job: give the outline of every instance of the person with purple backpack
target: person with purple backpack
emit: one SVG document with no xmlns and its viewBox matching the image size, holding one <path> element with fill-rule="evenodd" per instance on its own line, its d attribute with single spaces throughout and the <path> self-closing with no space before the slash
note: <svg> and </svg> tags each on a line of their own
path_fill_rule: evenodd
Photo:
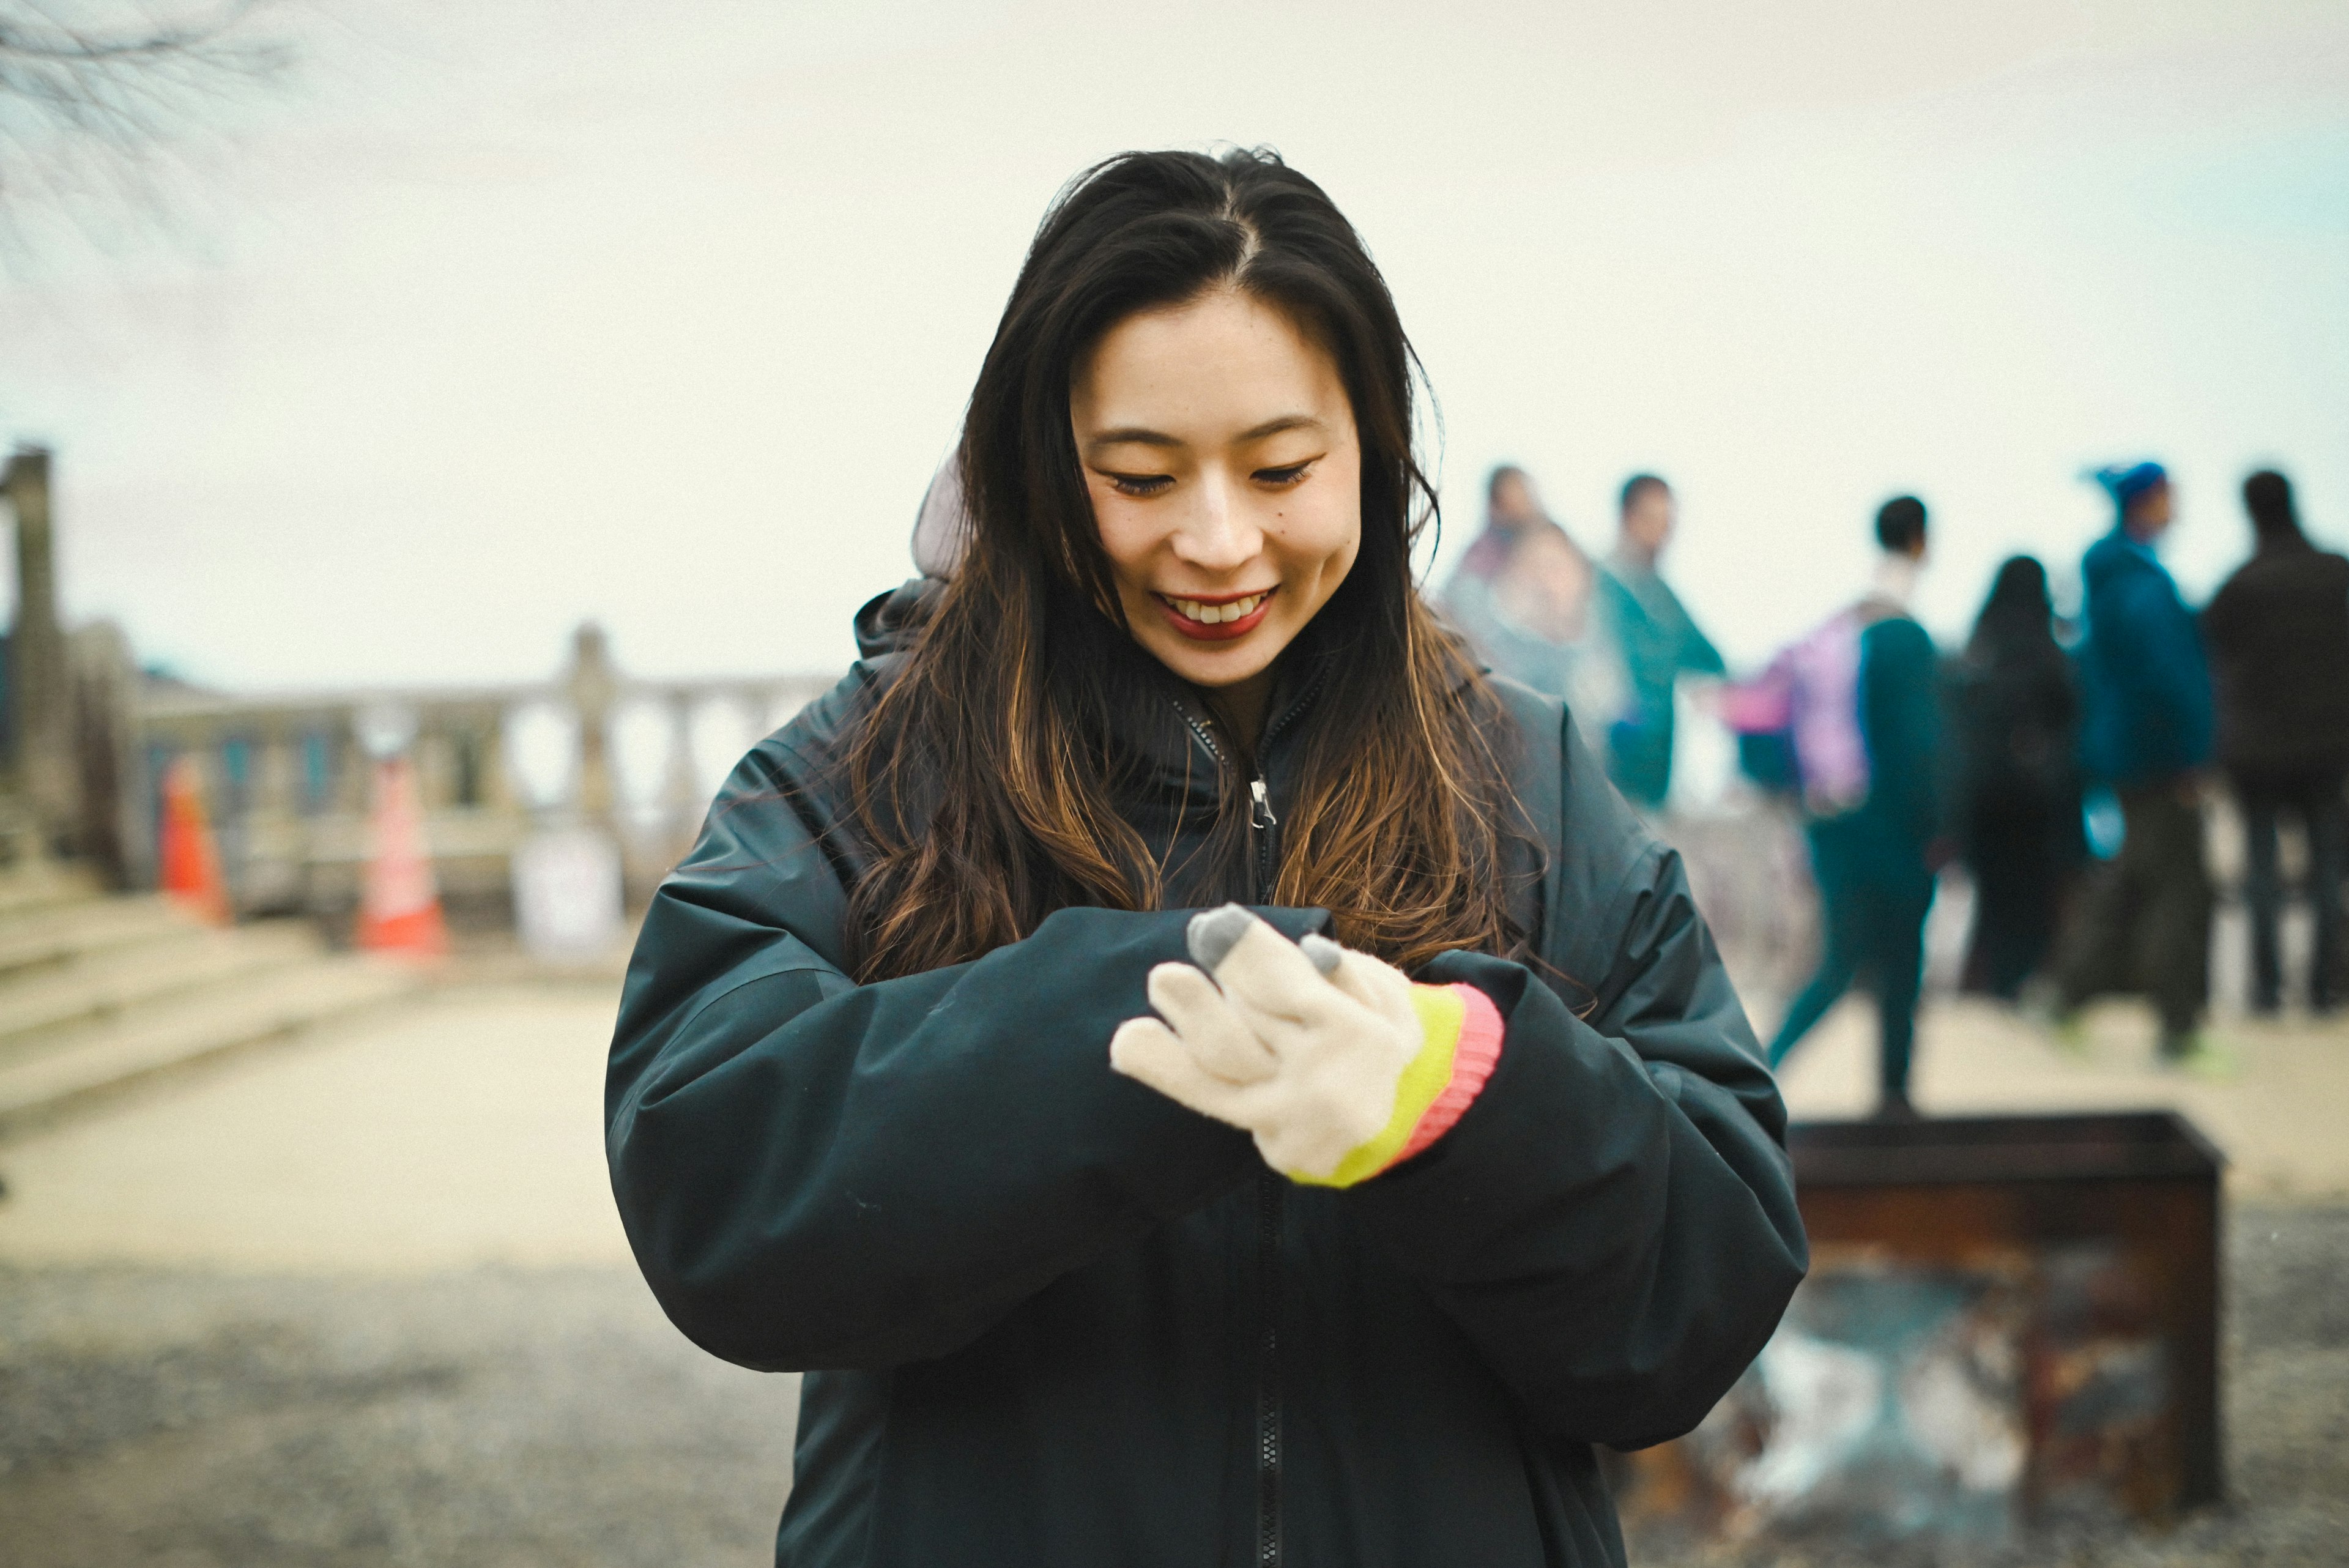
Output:
<svg viewBox="0 0 2349 1568">
<path fill-rule="evenodd" d="M 1909 1091 L 1917 1005 L 1923 969 L 1923 930 L 1934 892 L 1940 708 L 1938 659 L 1931 639 L 1907 608 L 1927 547 L 1927 509 L 1914 496 L 1889 500 L 1878 512 L 1875 530 L 1884 554 L 1869 592 L 1783 653 L 1742 701 L 1746 710 L 1772 708 L 1791 745 L 1822 912 L 1823 948 L 1816 970 L 1792 1003 L 1766 1054 L 1775 1070 L 1855 981 L 1868 980 L 1878 1001 L 1880 1039 L 1878 1116 L 1913 1116 Z"/>
</svg>

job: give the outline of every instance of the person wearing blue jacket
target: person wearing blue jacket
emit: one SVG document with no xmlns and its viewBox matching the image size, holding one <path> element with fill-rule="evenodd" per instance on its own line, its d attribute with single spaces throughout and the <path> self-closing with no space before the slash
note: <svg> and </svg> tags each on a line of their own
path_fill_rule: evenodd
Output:
<svg viewBox="0 0 2349 1568">
<path fill-rule="evenodd" d="M 2076 914 L 2057 973 L 2059 1015 L 2066 1017 L 2095 995 L 2111 992 L 2147 993 L 2161 1014 L 2160 1052 L 2166 1060 L 2181 1063 L 2200 1054 L 2199 1018 L 2206 1002 L 2213 895 L 2206 866 L 2200 776 L 2213 756 L 2213 692 L 2198 622 L 2155 552 L 2173 516 L 2171 486 L 2161 465 L 2147 462 L 2098 474 L 2116 504 L 2117 524 L 2084 556 L 2086 633 L 2079 650 L 2084 701 L 2083 762 L 2091 780 L 2111 789 L 2120 804 L 2125 833 L 2119 853 L 2094 877 Z"/>
</svg>

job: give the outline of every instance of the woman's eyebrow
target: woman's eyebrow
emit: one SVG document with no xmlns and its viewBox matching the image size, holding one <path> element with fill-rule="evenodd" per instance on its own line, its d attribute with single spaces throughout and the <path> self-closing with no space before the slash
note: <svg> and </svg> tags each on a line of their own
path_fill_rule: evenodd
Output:
<svg viewBox="0 0 2349 1568">
<path fill-rule="evenodd" d="M 1243 431 L 1237 439 L 1243 442 L 1256 441 L 1291 430 L 1305 429 L 1326 431 L 1326 427 L 1320 419 L 1306 413 L 1293 413 L 1278 417 Z"/>
<path fill-rule="evenodd" d="M 1174 436 L 1140 427 L 1124 427 L 1097 432 L 1087 439 L 1086 445 L 1091 448 L 1120 444 L 1138 444 L 1168 448 L 1178 448 L 1185 444 Z"/>
<path fill-rule="evenodd" d="M 1097 432 L 1085 439 L 1087 450 L 1119 444 L 1137 444 L 1172 449 L 1180 448 L 1187 444 L 1176 436 L 1142 427 L 1120 427 Z M 1288 431 L 1305 429 L 1324 432 L 1328 426 L 1318 417 L 1303 413 L 1289 413 L 1268 420 L 1237 434 L 1236 443 L 1247 443 Z"/>
</svg>

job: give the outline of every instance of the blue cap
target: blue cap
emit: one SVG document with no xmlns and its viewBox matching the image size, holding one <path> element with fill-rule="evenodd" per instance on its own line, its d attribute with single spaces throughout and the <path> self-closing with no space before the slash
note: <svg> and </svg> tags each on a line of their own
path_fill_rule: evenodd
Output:
<svg viewBox="0 0 2349 1568">
<path fill-rule="evenodd" d="M 2137 499 L 2168 482 L 2166 471 L 2158 462 L 2145 461 L 2130 465 L 2116 465 L 2098 470 L 2093 476 L 2108 493 L 2122 512 L 2126 513 Z"/>
</svg>

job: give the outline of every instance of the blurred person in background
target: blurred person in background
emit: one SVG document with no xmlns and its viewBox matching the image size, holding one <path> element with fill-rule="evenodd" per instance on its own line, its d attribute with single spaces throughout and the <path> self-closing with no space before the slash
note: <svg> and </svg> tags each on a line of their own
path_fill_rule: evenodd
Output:
<svg viewBox="0 0 2349 1568">
<path fill-rule="evenodd" d="M 2129 992 L 2150 995 L 2160 1017 L 2159 1051 L 2163 1061 L 2216 1067 L 2199 1028 L 2207 998 L 2212 889 L 2206 864 L 2202 774 L 2212 759 L 2212 691 L 2198 623 L 2156 552 L 2173 518 L 2173 489 L 2161 465 L 2146 462 L 2097 473 L 2116 506 L 2116 526 L 2087 550 L 2083 562 L 2085 631 L 2079 651 L 2084 701 L 2083 759 L 2090 782 L 2110 789 L 2120 805 L 2122 839 L 2117 854 L 2094 870 L 2074 913 L 2055 970 L 2054 1020 L 2063 1037 L 2076 1040 L 2078 1007 L 2098 994 Z"/>
<path fill-rule="evenodd" d="M 1660 561 L 1676 526 L 1676 503 L 1669 484 L 1655 474 L 1639 473 L 1626 481 L 1619 493 L 1618 540 L 1603 565 L 1599 588 L 1606 624 L 1617 640 L 1628 685 L 1623 711 L 1607 732 L 1610 775 L 1628 799 L 1645 809 L 1661 809 L 1669 795 L 1674 744 L 1674 696 L 1682 675 L 1720 677 L 1726 670 L 1722 658 L 1661 575 Z"/>
<path fill-rule="evenodd" d="M 1783 655 L 1775 669 L 1792 691 L 1793 748 L 1801 776 L 1814 872 L 1822 904 L 1822 951 L 1815 974 L 1791 1004 L 1767 1054 L 1776 1069 L 1854 981 L 1865 978 L 1876 992 L 1879 1026 L 1879 1117 L 1914 1117 L 1909 1093 L 1917 1004 L 1922 979 L 1924 928 L 1934 893 L 1940 695 L 1937 649 L 1909 607 L 1928 549 L 1927 511 L 1920 500 L 1903 494 L 1883 504 L 1874 527 L 1882 554 L 1873 584 L 1864 597 Z"/>
<path fill-rule="evenodd" d="M 959 550 L 859 615 L 860 664 L 737 767 L 693 851 L 656 893 L 631 963 L 610 1058 L 605 1127 L 614 1189 L 639 1265 L 668 1314 L 698 1344 L 753 1368 L 805 1370 L 793 1480 L 776 1545 L 781 1565 L 1472 1563 L 1482 1568 L 1594 1568 L 1623 1559 L 1594 1443 L 1641 1447 L 1694 1428 L 1768 1339 L 1806 1264 L 1776 1092 L 1679 867 L 1611 789 L 1557 701 L 1483 675 L 1416 594 L 1411 551 L 1433 498 L 1412 448 L 1412 351 L 1382 278 L 1330 198 L 1268 152 L 1123 154 L 1072 181 L 1039 228 L 967 405 Z"/>
<path fill-rule="evenodd" d="M 2314 940 L 2307 994 L 2312 1011 L 2327 1012 L 2338 1004 L 2344 842 L 2344 780 L 2349 780 L 2349 558 L 2316 548 L 2301 531 L 2289 480 L 2279 472 L 2261 470 L 2244 480 L 2241 494 L 2255 534 L 2254 556 L 2228 579 L 2202 613 L 2216 702 L 2218 755 L 2240 807 L 2246 836 L 2245 892 L 2250 925 L 2253 1009 L 2271 1014 L 2280 1007 L 2282 984 L 2278 927 L 2283 893 L 2278 863 L 2278 821 L 2288 813 L 2304 828 Z"/>
<path fill-rule="evenodd" d="M 1959 848 L 1975 888 L 1973 927 L 1963 972 L 1963 987 L 2013 1002 L 2046 959 L 2058 929 L 2064 896 L 2085 856 L 2077 750 L 2081 704 L 2074 663 L 2055 637 L 2046 570 L 2035 557 L 2019 555 L 2002 564 L 1950 682 L 1957 800 L 1951 814 Z"/>
<path fill-rule="evenodd" d="M 1563 698 L 1584 732 L 1603 734 L 1623 708 L 1624 679 L 1615 641 L 1600 625 L 1596 597 L 1597 573 L 1588 556 L 1546 513 L 1530 476 L 1516 465 L 1501 465 L 1488 478 L 1486 524 L 1447 584 L 1440 604 L 1445 616 L 1495 670 L 1547 695 Z"/>
</svg>

